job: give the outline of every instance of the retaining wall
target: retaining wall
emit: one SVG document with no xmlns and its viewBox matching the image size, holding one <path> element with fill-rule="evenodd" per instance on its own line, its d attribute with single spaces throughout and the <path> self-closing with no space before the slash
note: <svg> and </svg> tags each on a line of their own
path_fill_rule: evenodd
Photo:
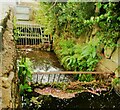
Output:
<svg viewBox="0 0 120 110">
<path fill-rule="evenodd" d="M 16 108 L 17 101 L 16 96 L 16 81 L 17 77 L 16 72 L 16 51 L 15 44 L 13 36 L 13 12 L 10 10 L 8 14 L 5 19 L 4 19 L 2 23 L 3 29 L 2 41 L 3 41 L 2 43 L 3 47 L 1 48 L 3 48 L 1 52 L 0 51 L 1 55 L 1 69 L 0 67 L 1 73 L 2 73 L 0 79 L 1 83 L 0 85 L 2 85 L 0 89 L 1 91 L 1 99 L 2 103 L 1 107 L 4 108 Z"/>
</svg>

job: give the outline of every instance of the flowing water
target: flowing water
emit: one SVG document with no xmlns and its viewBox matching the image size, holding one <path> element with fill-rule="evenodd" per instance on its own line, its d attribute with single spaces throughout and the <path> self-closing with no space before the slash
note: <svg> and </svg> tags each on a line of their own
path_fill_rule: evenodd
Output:
<svg viewBox="0 0 120 110">
<path fill-rule="evenodd" d="M 29 100 L 33 97 L 37 100 L 35 103 L 27 101 L 24 103 L 23 108 L 23 109 L 28 110 L 28 109 L 37 110 L 47 109 L 56 110 L 54 109 L 61 110 L 70 110 L 77 109 L 75 110 L 86 109 L 92 109 L 92 110 L 96 109 L 103 110 L 107 109 L 111 110 L 112 109 L 116 109 L 120 110 L 120 98 L 113 90 L 105 95 L 104 94 L 103 92 L 100 96 L 94 95 L 90 93 L 81 93 L 76 95 L 76 97 L 69 99 L 59 99 L 51 96 L 47 96 L 41 95 L 37 93 L 33 92 L 34 93 L 28 93 L 27 97 L 25 97 L 26 101 L 27 100 L 28 97 L 28 101 Z M 33 63 L 33 66 L 34 72 L 42 72 L 59 71 L 63 71 L 64 69 L 60 64 L 55 54 L 51 52 L 39 51 L 33 51 L 27 50 L 26 55 Z M 48 75 L 45 75 L 42 83 L 47 82 L 48 82 Z M 33 81 L 36 82 L 36 76 L 37 75 L 33 75 Z M 68 81 L 69 79 L 69 77 L 64 78 Z M 42 75 L 39 75 L 39 77 L 42 77 Z M 52 79 L 53 76 L 52 75 L 50 79 Z M 38 83 L 39 81 L 39 79 L 37 79 Z M 56 79 L 58 77 L 57 75 Z M 65 76 L 60 76 L 63 77 Z M 57 82 L 57 79 L 56 80 Z"/>
<path fill-rule="evenodd" d="M 69 76 L 60 74 L 34 74 L 34 73 L 45 72 L 63 71 L 64 69 L 60 64 L 56 56 L 53 52 L 39 51 L 34 51 L 30 49 L 26 49 L 25 51 L 21 51 L 20 54 L 23 52 L 25 55 L 26 53 L 26 57 L 29 58 L 33 65 L 33 81 L 35 83 L 40 83 L 55 82 L 67 82 L 71 80 L 72 80 Z"/>
<path fill-rule="evenodd" d="M 62 71 L 65 69 L 60 65 L 60 62 L 59 64 L 58 60 L 56 56 L 53 52 L 39 51 L 30 51 L 26 53 L 26 56 L 32 61 L 33 65 L 33 73 L 46 72 Z M 54 82 L 63 82 L 67 81 L 66 82 L 70 80 L 66 75 L 56 74 L 33 74 L 33 82 L 38 83 Z"/>
</svg>

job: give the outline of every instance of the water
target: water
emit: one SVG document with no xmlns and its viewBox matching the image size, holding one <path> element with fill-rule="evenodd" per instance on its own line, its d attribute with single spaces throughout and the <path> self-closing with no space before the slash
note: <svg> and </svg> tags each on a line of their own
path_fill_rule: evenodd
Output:
<svg viewBox="0 0 120 110">
<path fill-rule="evenodd" d="M 71 80 L 69 76 L 61 74 L 34 74 L 34 73 L 45 72 L 63 71 L 64 69 L 60 64 L 55 54 L 56 53 L 51 52 L 41 51 L 33 51 L 32 49 L 28 49 L 24 52 L 26 53 L 26 57 L 30 58 L 30 61 L 32 61 L 33 65 L 33 83 L 45 83 L 50 82 L 48 83 L 55 82 L 67 82 Z"/>
<path fill-rule="evenodd" d="M 33 71 L 36 72 L 45 72 L 56 71 L 60 71 L 65 70 L 63 68 L 58 61 L 58 60 L 56 56 L 53 52 L 39 51 L 28 51 L 26 55 L 31 60 L 33 64 Z"/>
</svg>

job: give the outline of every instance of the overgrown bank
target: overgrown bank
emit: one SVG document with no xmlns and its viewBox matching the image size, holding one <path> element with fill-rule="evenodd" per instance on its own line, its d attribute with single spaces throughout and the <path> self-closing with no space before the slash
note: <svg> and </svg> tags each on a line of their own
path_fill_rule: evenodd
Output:
<svg viewBox="0 0 120 110">
<path fill-rule="evenodd" d="M 54 49 L 57 55 L 59 56 L 61 64 L 68 70 L 79 71 L 96 71 L 94 70 L 103 71 L 109 71 L 115 72 L 117 76 L 118 74 L 118 57 L 116 57 L 119 46 L 119 23 L 120 19 L 119 14 L 120 16 L 119 9 L 120 11 L 119 5 L 120 3 L 110 3 L 112 2 L 104 3 L 84 3 L 78 2 L 80 3 L 71 2 L 59 3 L 55 2 L 53 3 L 40 3 L 40 9 L 36 17 L 37 21 L 42 24 L 46 26 L 45 33 L 50 34 L 54 37 Z M 110 67 L 104 63 L 109 61 Z M 98 61 L 99 63 L 98 68 L 97 65 Z M 101 67 L 104 66 L 104 68 Z M 48 10 L 47 12 L 45 11 Z M 113 54 L 116 53 L 115 55 Z"/>
</svg>

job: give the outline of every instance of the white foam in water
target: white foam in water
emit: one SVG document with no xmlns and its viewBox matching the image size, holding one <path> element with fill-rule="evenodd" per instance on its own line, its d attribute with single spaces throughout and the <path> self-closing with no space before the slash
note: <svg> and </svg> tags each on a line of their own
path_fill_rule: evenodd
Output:
<svg viewBox="0 0 120 110">
<path fill-rule="evenodd" d="M 57 68 L 50 67 L 47 72 L 59 71 L 59 69 Z"/>
<path fill-rule="evenodd" d="M 38 68 L 34 69 L 33 73 L 34 71 L 34 73 L 41 72 L 45 72 L 45 70 L 40 70 L 39 66 Z"/>
</svg>

